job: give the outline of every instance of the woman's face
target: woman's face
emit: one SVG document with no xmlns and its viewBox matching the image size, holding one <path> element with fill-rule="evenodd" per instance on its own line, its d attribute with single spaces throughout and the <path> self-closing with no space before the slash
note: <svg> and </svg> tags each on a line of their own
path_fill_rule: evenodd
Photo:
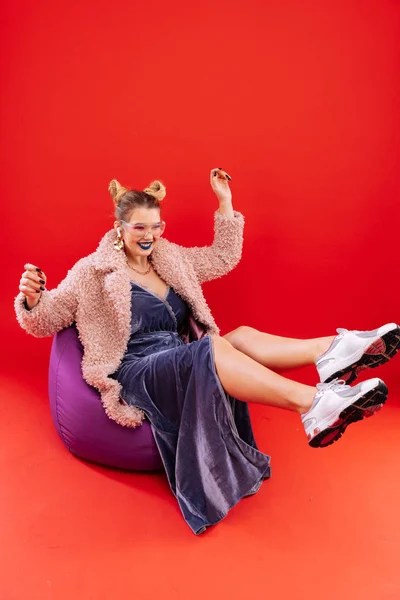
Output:
<svg viewBox="0 0 400 600">
<path fill-rule="evenodd" d="M 160 237 L 164 231 L 165 227 L 165 223 L 161 221 L 160 211 L 156 208 L 151 209 L 144 207 L 134 209 L 130 216 L 129 221 L 115 221 L 115 228 L 120 227 L 124 242 L 126 253 L 133 257 L 140 256 L 149 256 L 152 252 Z"/>
</svg>

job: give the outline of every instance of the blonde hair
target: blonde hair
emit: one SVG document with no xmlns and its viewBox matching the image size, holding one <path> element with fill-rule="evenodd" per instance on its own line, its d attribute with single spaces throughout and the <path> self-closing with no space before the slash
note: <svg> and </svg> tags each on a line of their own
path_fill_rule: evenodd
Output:
<svg viewBox="0 0 400 600">
<path fill-rule="evenodd" d="M 123 186 L 114 178 L 110 183 L 108 189 L 113 200 L 115 211 L 115 217 L 119 220 L 129 220 L 129 216 L 136 207 L 145 207 L 150 209 L 155 208 L 160 209 L 160 202 L 166 197 L 166 189 L 163 183 L 157 180 L 152 181 L 149 186 L 142 191 L 131 189 Z"/>
<path fill-rule="evenodd" d="M 161 201 L 165 198 L 166 194 L 166 189 L 163 183 L 158 180 L 154 180 L 149 186 L 143 190 L 146 193 L 153 196 L 154 197 L 160 202 Z"/>
</svg>

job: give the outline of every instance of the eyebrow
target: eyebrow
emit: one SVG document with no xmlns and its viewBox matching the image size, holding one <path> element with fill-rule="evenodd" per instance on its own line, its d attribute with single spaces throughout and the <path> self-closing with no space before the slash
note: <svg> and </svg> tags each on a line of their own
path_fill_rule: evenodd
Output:
<svg viewBox="0 0 400 600">
<path fill-rule="evenodd" d="M 159 222 L 152 223 L 136 222 L 133 223 L 133 225 L 157 225 L 161 224 L 161 221 L 157 221 Z"/>
</svg>

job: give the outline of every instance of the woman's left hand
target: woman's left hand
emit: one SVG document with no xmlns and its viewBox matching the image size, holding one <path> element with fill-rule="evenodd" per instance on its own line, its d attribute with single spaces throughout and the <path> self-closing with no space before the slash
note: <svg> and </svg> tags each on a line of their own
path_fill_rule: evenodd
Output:
<svg viewBox="0 0 400 600">
<path fill-rule="evenodd" d="M 219 168 L 211 169 L 210 180 L 211 186 L 216 195 L 220 202 L 232 202 L 232 194 L 229 185 L 229 181 L 231 181 L 231 177 L 223 170 Z"/>
</svg>

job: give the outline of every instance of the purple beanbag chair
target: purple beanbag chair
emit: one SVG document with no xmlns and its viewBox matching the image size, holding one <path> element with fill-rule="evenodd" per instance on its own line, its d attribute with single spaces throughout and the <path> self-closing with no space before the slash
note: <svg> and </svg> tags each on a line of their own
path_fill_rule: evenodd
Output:
<svg viewBox="0 0 400 600">
<path fill-rule="evenodd" d="M 84 352 L 75 325 L 61 331 L 54 336 L 50 358 L 49 377 L 49 391 L 51 414 L 57 430 L 66 447 L 74 454 L 85 459 L 108 466 L 131 470 L 150 471 L 162 469 L 162 462 L 149 424 L 146 420 L 141 427 L 134 429 L 121 426 L 107 416 L 102 405 L 99 392 L 84 381 L 81 371 L 81 360 Z"/>
</svg>

